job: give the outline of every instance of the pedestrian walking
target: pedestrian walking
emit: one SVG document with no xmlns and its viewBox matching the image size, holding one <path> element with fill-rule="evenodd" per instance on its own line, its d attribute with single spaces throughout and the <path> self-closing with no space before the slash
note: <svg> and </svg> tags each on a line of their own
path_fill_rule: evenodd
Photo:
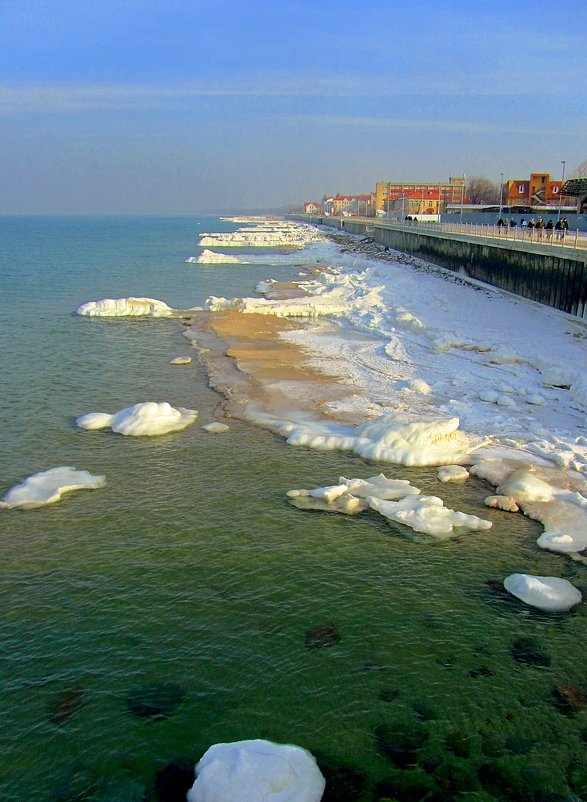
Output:
<svg viewBox="0 0 587 802">
<path fill-rule="evenodd" d="M 542 240 L 543 234 L 543 233 L 545 226 L 544 222 L 542 218 L 539 218 L 536 224 L 537 233 L 539 241 L 540 240 Z"/>
</svg>

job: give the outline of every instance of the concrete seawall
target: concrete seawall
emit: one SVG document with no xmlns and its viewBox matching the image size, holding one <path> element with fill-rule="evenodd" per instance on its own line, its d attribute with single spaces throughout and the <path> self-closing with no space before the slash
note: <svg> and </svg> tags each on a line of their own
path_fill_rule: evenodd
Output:
<svg viewBox="0 0 587 802">
<path fill-rule="evenodd" d="M 330 226 L 355 234 L 367 236 L 386 247 L 414 255 L 427 261 L 535 301 L 545 304 L 587 320 L 587 253 L 553 246 L 533 245 L 524 242 L 496 241 L 474 236 L 430 231 L 420 231 L 416 228 L 335 218 L 303 218 L 308 222 Z"/>
</svg>

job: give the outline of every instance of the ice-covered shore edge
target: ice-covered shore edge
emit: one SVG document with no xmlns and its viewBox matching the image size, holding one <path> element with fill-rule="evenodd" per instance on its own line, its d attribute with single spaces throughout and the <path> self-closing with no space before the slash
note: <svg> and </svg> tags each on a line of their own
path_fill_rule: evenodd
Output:
<svg viewBox="0 0 587 802">
<path fill-rule="evenodd" d="M 465 284 L 458 277 L 409 257 L 358 242 L 358 238 L 334 236 L 337 245 L 325 244 L 324 251 L 331 259 L 311 281 L 300 281 L 304 297 L 279 299 L 273 291 L 271 298 L 208 299 L 209 311 L 296 318 L 314 323 L 280 335 L 284 339 L 305 349 L 310 364 L 325 372 L 340 370 L 357 387 L 355 404 L 364 406 L 367 420 L 357 428 L 340 426 L 331 420 L 293 414 L 286 420 L 249 405 L 245 417 L 282 434 L 291 445 L 352 451 L 367 459 L 403 465 L 472 465 L 472 472 L 499 488 L 487 505 L 509 510 L 519 508 L 545 525 L 539 546 L 577 556 L 587 549 L 587 439 L 583 434 L 585 393 L 582 365 L 586 364 L 584 327 L 564 315 L 505 296 L 496 291 Z M 361 364 L 345 345 L 344 334 L 351 328 L 371 334 L 374 344 Z M 321 321 L 336 319 L 344 325 L 339 337 L 325 335 Z M 337 408 L 329 408 L 329 418 L 337 418 Z"/>
</svg>

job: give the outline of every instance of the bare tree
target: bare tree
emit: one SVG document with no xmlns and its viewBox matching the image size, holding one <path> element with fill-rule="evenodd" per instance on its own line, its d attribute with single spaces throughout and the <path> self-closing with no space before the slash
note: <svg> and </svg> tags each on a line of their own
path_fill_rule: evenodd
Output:
<svg viewBox="0 0 587 802">
<path fill-rule="evenodd" d="M 474 204 L 490 204 L 499 203 L 500 195 L 500 186 L 484 176 L 471 176 L 467 182 L 466 193 L 470 202 Z"/>
<path fill-rule="evenodd" d="M 571 178 L 587 178 L 587 160 L 584 160 L 576 167 L 572 174 Z"/>
</svg>

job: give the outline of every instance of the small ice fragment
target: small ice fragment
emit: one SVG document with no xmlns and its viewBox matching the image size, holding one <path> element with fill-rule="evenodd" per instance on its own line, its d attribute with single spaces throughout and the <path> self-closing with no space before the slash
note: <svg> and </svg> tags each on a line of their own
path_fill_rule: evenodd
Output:
<svg viewBox="0 0 587 802">
<path fill-rule="evenodd" d="M 545 611 L 556 612 L 567 611 L 582 600 L 582 595 L 568 580 L 559 578 L 544 576 L 536 576 L 516 573 L 506 577 L 503 584 L 507 591 L 529 605 Z"/>
<path fill-rule="evenodd" d="M 426 381 L 422 379 L 414 379 L 409 382 L 408 387 L 412 390 L 421 394 L 427 395 L 431 393 L 432 389 Z"/>
<path fill-rule="evenodd" d="M 348 488 L 346 484 L 339 484 L 337 485 L 327 486 L 314 489 L 310 491 L 310 496 L 318 499 L 322 499 L 328 502 L 334 501 L 341 496 L 348 492 Z"/>
<path fill-rule="evenodd" d="M 187 364 L 191 363 L 192 359 L 191 357 L 184 356 L 180 356 L 170 360 L 170 364 L 176 365 L 180 365 Z"/>
<path fill-rule="evenodd" d="M 439 481 L 444 482 L 457 482 L 466 480 L 469 476 L 468 470 L 462 466 L 456 465 L 452 465 L 448 466 L 438 467 L 437 474 Z"/>
<path fill-rule="evenodd" d="M 174 310 L 160 300 L 142 297 L 129 297 L 117 299 L 105 299 L 84 303 L 76 310 L 78 315 L 85 316 L 117 317 L 136 316 L 165 317 L 172 315 Z"/>
<path fill-rule="evenodd" d="M 442 536 L 452 533 L 455 527 L 461 528 L 485 530 L 492 527 L 492 522 L 444 507 L 442 499 L 432 496 L 409 496 L 397 502 L 385 501 L 371 497 L 367 499 L 370 506 L 389 519 L 410 527 L 416 531 L 426 533 L 435 536 Z"/>
<path fill-rule="evenodd" d="M 536 405 L 540 406 L 545 405 L 546 401 L 542 395 L 536 394 L 530 394 L 525 398 L 526 402 L 532 405 Z"/>
<path fill-rule="evenodd" d="M 63 466 L 47 470 L 33 475 L 20 484 L 11 489 L 0 503 L 0 508 L 7 509 L 14 508 L 31 509 L 55 503 L 59 501 L 64 493 L 80 489 L 96 489 L 105 485 L 105 475 L 93 475 L 86 471 L 80 471 L 68 466 Z"/>
<path fill-rule="evenodd" d="M 514 399 L 509 395 L 505 394 L 499 394 L 497 398 L 497 405 L 504 407 L 514 407 L 515 403 Z"/>
<path fill-rule="evenodd" d="M 498 397 L 498 393 L 493 390 L 483 390 L 479 395 L 480 400 L 490 403 L 497 403 Z"/>
<path fill-rule="evenodd" d="M 516 503 L 515 499 L 510 496 L 496 495 L 486 497 L 484 501 L 486 506 L 510 512 L 519 512 L 519 507 Z"/>
<path fill-rule="evenodd" d="M 212 433 L 220 433 L 225 432 L 229 430 L 229 426 L 227 424 L 217 421 L 212 421 L 202 426 L 202 430 Z"/>
<path fill-rule="evenodd" d="M 373 496 L 383 500 L 397 500 L 409 495 L 418 495 L 421 491 L 410 484 L 409 480 L 388 479 L 385 475 L 381 473 L 365 480 L 356 478 L 352 479 L 339 478 L 339 482 L 347 486 L 350 495 L 361 498 L 366 498 L 369 496 Z"/>
</svg>

